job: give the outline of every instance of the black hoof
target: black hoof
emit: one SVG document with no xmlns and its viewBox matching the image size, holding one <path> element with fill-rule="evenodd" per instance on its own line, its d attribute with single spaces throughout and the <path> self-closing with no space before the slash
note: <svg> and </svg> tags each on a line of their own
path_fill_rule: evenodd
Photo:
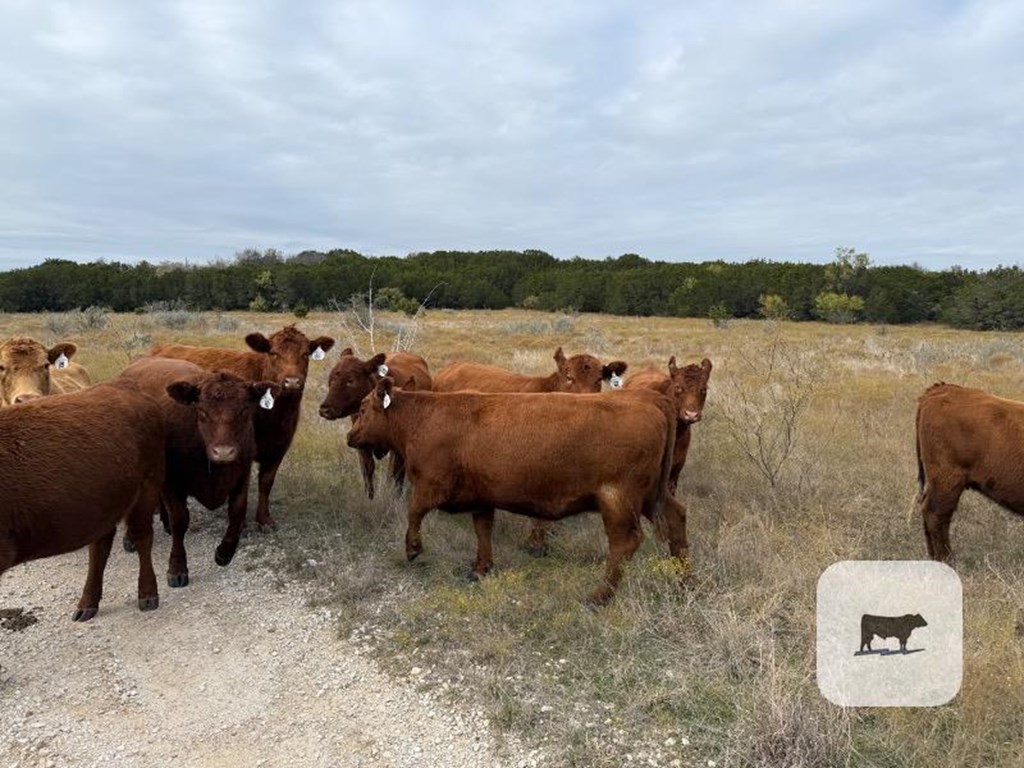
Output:
<svg viewBox="0 0 1024 768">
<path fill-rule="evenodd" d="M 216 564 L 223 567 L 229 565 L 235 554 L 237 547 L 237 543 L 233 544 L 223 542 L 217 546 L 215 553 L 215 560 Z"/>
<path fill-rule="evenodd" d="M 171 535 L 172 532 L 171 529 L 169 522 L 164 521 L 163 524 L 163 529 L 166 535 Z"/>
<path fill-rule="evenodd" d="M 525 547 L 526 552 L 534 558 L 540 558 L 548 556 L 549 550 L 546 545 L 537 545 L 527 544 Z"/>
<path fill-rule="evenodd" d="M 266 534 L 271 533 L 277 531 L 278 527 L 275 521 L 272 520 L 268 523 L 257 523 L 257 527 L 258 531 L 262 534 Z"/>
<path fill-rule="evenodd" d="M 83 622 L 91 620 L 97 614 L 98 608 L 92 607 L 91 608 L 79 609 L 75 611 L 72 617 L 72 621 L 79 622 Z"/>
<path fill-rule="evenodd" d="M 136 548 L 134 542 L 126 535 L 123 539 L 123 548 L 125 552 L 132 553 L 136 552 Z"/>
<path fill-rule="evenodd" d="M 413 551 L 407 551 L 407 561 L 411 562 L 417 559 L 423 550 L 422 549 L 418 549 Z"/>
<path fill-rule="evenodd" d="M 189 586 L 189 575 L 187 570 L 180 573 L 168 573 L 167 578 L 168 586 L 172 588 L 179 588 Z"/>
<path fill-rule="evenodd" d="M 157 609 L 159 605 L 159 600 L 158 596 L 154 596 L 150 597 L 140 597 L 138 601 L 138 606 L 141 611 L 149 611 Z"/>
</svg>

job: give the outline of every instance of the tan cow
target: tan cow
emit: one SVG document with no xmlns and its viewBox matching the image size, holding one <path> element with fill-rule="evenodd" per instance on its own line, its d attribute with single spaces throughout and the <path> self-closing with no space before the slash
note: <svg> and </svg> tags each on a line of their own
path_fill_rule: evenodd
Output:
<svg viewBox="0 0 1024 768">
<path fill-rule="evenodd" d="M 976 490 L 1015 514 L 1024 514 L 1024 452 L 1024 402 L 997 397 L 980 390 L 940 382 L 931 386 L 919 398 L 916 419 L 916 441 L 919 485 L 918 504 L 923 520 L 928 553 L 934 560 L 947 561 L 951 558 L 949 531 L 952 518 L 964 489 Z"/>
<path fill-rule="evenodd" d="M 548 392 L 596 393 L 601 391 L 602 382 L 622 375 L 628 367 L 625 362 L 617 361 L 605 365 L 597 358 L 588 354 L 581 354 L 566 358 L 561 347 L 557 347 L 553 358 L 556 363 L 556 371 L 547 376 L 530 376 L 517 373 L 495 366 L 466 362 L 456 362 L 444 367 L 433 376 L 433 392 L 473 391 L 494 393 L 511 392 L 535 393 Z"/>
<path fill-rule="evenodd" d="M 479 545 L 472 573 L 481 578 L 492 565 L 491 534 L 495 507 L 533 517 L 553 520 L 595 509 L 599 511 L 610 543 L 604 582 L 588 598 L 596 605 L 610 600 L 621 577 L 622 564 L 632 556 L 642 540 L 641 515 L 653 521 L 659 537 L 668 540 L 671 554 L 683 562 L 688 553 L 684 510 L 667 491 L 677 421 L 670 400 L 652 390 L 572 396 L 563 393 L 527 394 L 436 393 L 398 390 L 386 377 L 361 404 L 358 418 L 348 436 L 349 445 L 359 448 L 398 450 L 405 456 L 407 476 L 412 488 L 409 504 L 405 554 L 411 560 L 423 551 L 420 530 L 423 517 L 435 507 L 450 512 L 472 512 Z"/>
<path fill-rule="evenodd" d="M 77 351 L 77 346 L 69 342 L 61 342 L 48 349 L 38 342 L 26 336 L 14 336 L 0 345 L 0 407 L 23 403 L 36 398 L 54 394 L 63 394 L 78 391 L 90 386 L 92 382 L 85 368 L 70 360 Z"/>
</svg>

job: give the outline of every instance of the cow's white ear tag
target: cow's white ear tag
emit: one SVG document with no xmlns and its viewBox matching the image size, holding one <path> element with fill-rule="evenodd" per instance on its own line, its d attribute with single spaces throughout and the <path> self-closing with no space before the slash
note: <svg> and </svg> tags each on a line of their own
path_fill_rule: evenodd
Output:
<svg viewBox="0 0 1024 768">
<path fill-rule="evenodd" d="M 312 359 L 318 361 L 325 359 L 326 354 L 322 348 L 319 346 L 312 352 L 311 357 Z"/>
<path fill-rule="evenodd" d="M 622 387 L 623 383 L 622 377 L 617 374 L 613 373 L 609 380 L 610 387 L 613 389 L 618 389 Z"/>
<path fill-rule="evenodd" d="M 268 410 L 273 409 L 275 401 L 270 389 L 268 388 L 260 399 L 259 404 L 261 408 Z"/>
<path fill-rule="evenodd" d="M 389 394 L 385 393 L 383 397 L 382 404 L 383 408 L 386 409 L 391 405 L 391 398 Z"/>
<path fill-rule="evenodd" d="M 56 368 L 61 369 L 66 369 L 69 365 L 69 360 L 67 356 L 63 352 L 55 359 L 55 364 Z"/>
<path fill-rule="evenodd" d="M 378 375 L 382 378 L 386 377 L 389 372 L 389 367 L 385 364 L 381 364 L 377 370 Z"/>
</svg>

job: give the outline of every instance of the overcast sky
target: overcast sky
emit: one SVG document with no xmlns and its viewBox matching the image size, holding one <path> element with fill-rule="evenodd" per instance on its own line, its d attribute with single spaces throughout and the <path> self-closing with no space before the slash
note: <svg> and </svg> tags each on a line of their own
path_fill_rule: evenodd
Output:
<svg viewBox="0 0 1024 768">
<path fill-rule="evenodd" d="M 1014 2 L 586 2 L 392 2 L 210 0 L 174 2 L 0 0 L 0 269 L 31 264 L 46 258 L 203 261 L 248 247 L 296 250 L 345 247 L 377 255 L 436 249 L 539 248 L 561 257 L 601 257 L 629 252 L 668 260 L 828 260 L 839 244 L 869 252 L 875 262 L 983 267 L 1024 261 L 1024 3 Z"/>
</svg>

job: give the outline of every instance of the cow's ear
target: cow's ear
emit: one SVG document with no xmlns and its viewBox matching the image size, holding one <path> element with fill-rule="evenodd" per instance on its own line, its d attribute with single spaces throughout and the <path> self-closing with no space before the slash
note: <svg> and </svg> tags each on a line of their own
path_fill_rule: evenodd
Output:
<svg viewBox="0 0 1024 768">
<path fill-rule="evenodd" d="M 70 342 L 62 342 L 55 345 L 47 351 L 47 358 L 50 363 L 55 363 L 58 358 L 63 354 L 66 359 L 72 358 L 77 351 L 77 345 Z"/>
<path fill-rule="evenodd" d="M 371 373 L 376 372 L 380 366 L 384 364 L 386 359 L 386 353 L 378 353 L 363 364 L 366 372 Z"/>
<path fill-rule="evenodd" d="M 668 362 L 668 369 L 671 376 L 673 376 L 677 373 L 678 369 L 677 362 L 675 356 L 671 356 Z"/>
<path fill-rule="evenodd" d="M 564 354 L 563 350 L 560 345 L 556 350 L 553 357 L 556 363 L 559 370 L 563 369 L 566 363 L 566 358 Z"/>
<path fill-rule="evenodd" d="M 410 379 L 404 383 L 401 388 L 405 391 L 416 391 L 417 385 L 415 379 Z"/>
<path fill-rule="evenodd" d="M 254 351 L 266 354 L 271 351 L 271 343 L 267 337 L 260 333 L 251 333 L 246 336 L 245 339 L 246 344 Z"/>
<path fill-rule="evenodd" d="M 276 399 L 280 394 L 281 390 L 281 386 L 276 383 L 268 381 L 261 381 L 257 382 L 253 382 L 249 384 L 249 396 L 252 401 L 259 401 L 266 393 L 269 389 L 272 398 Z"/>
<path fill-rule="evenodd" d="M 609 379 L 614 375 L 620 376 L 628 369 L 628 364 L 623 361 L 614 361 L 602 367 L 602 379 Z"/>
<path fill-rule="evenodd" d="M 343 349 L 340 354 L 341 357 L 348 356 L 353 356 L 354 354 L 353 348 L 349 346 Z"/>
<path fill-rule="evenodd" d="M 393 381 L 390 377 L 383 377 L 378 382 L 375 388 L 376 397 L 381 401 L 382 408 L 386 410 L 391 407 L 394 394 Z"/>
<path fill-rule="evenodd" d="M 180 404 L 185 405 L 193 405 L 198 401 L 200 393 L 200 388 L 193 382 L 181 380 L 172 383 L 167 386 L 166 391 L 171 398 Z"/>
<path fill-rule="evenodd" d="M 712 368 L 712 363 L 709 358 L 704 358 L 701 362 L 701 367 L 704 374 L 705 379 L 709 378 Z"/>
<path fill-rule="evenodd" d="M 329 351 L 334 345 L 335 341 L 333 338 L 325 336 L 321 336 L 309 341 L 308 350 L 311 355 L 318 347 L 324 352 Z"/>
</svg>

